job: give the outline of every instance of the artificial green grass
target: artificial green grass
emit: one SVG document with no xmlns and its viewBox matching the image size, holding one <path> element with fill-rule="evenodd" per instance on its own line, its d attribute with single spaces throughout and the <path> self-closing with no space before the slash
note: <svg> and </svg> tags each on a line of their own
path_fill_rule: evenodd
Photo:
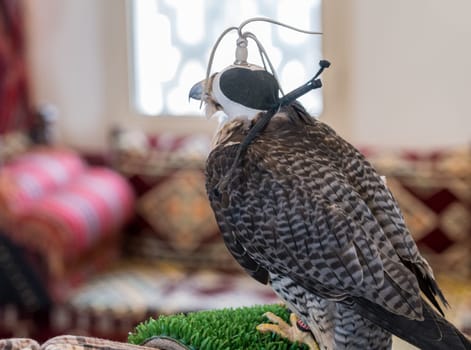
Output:
<svg viewBox="0 0 471 350">
<path fill-rule="evenodd" d="M 295 350 L 308 349 L 307 345 L 293 343 L 275 334 L 269 333 L 263 334 L 256 330 L 256 326 L 269 321 L 262 315 L 269 310 L 289 323 L 290 312 L 284 307 L 280 305 L 260 305 L 260 306 L 204 311 L 166 316 L 161 316 L 157 319 L 152 318 L 138 325 L 134 332 L 128 336 L 129 343 L 140 344 L 155 336 L 167 336 L 175 339 L 195 350 L 245 350 L 249 349 L 264 350 Z"/>
</svg>

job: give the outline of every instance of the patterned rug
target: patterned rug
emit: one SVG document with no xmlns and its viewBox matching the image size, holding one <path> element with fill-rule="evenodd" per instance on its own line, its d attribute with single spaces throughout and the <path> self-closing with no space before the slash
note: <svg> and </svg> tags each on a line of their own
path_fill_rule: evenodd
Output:
<svg viewBox="0 0 471 350">
<path fill-rule="evenodd" d="M 151 317 L 155 318 L 162 314 L 170 314 L 209 309 L 246 306 L 279 302 L 277 298 L 270 288 L 257 282 L 245 274 L 239 272 L 230 274 L 201 269 L 192 271 L 170 265 L 133 262 L 128 261 L 105 273 L 99 275 L 75 291 L 67 303 L 55 306 L 48 314 L 40 313 L 36 315 L 25 314 L 13 307 L 0 306 L 0 338 L 15 337 L 28 337 L 43 341 L 61 334 L 92 336 L 121 341 L 125 341 L 129 332 L 139 323 Z"/>
<path fill-rule="evenodd" d="M 99 276 L 77 291 L 70 299 L 69 304 L 79 310 L 87 310 L 99 313 L 107 313 L 111 312 L 117 315 L 144 315 L 150 312 L 167 314 L 217 308 L 246 306 L 276 302 L 277 298 L 268 286 L 261 285 L 247 275 L 240 273 L 229 274 L 216 272 L 211 270 L 202 270 L 190 271 L 170 265 L 158 264 L 151 265 L 147 264 L 131 263 Z"/>
</svg>

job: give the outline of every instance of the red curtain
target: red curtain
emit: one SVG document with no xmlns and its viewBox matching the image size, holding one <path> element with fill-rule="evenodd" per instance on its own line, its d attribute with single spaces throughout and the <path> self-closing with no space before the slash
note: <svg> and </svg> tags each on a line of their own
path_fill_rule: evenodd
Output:
<svg viewBox="0 0 471 350">
<path fill-rule="evenodd" d="M 27 77 L 25 50 L 25 34 L 23 10 L 21 0 L 0 0 L 0 134 L 15 130 L 23 130 L 29 128 L 32 118 L 31 110 L 29 104 L 28 98 Z"/>
</svg>

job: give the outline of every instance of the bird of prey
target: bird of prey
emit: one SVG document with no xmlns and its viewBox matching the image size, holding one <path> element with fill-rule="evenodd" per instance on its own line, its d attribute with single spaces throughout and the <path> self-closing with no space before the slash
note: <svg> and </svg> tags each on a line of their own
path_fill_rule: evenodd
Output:
<svg viewBox="0 0 471 350">
<path fill-rule="evenodd" d="M 189 97 L 205 102 L 207 116 L 221 115 L 221 122 L 206 164 L 206 186 L 210 202 L 226 245 L 234 257 L 251 276 L 262 283 L 269 284 L 290 309 L 308 326 L 321 349 L 390 349 L 393 334 L 422 349 L 471 349 L 471 342 L 444 318 L 440 304 L 447 305 L 428 263 L 421 255 L 409 231 L 396 201 L 383 180 L 361 153 L 326 124 L 314 118 L 295 100 L 283 106 L 280 102 L 277 79 L 263 68 L 250 64 L 231 66 L 194 85 Z"/>
</svg>

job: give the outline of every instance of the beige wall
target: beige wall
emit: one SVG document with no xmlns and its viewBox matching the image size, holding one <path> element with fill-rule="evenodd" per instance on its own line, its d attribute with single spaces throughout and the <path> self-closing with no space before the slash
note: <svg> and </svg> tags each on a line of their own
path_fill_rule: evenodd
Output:
<svg viewBox="0 0 471 350">
<path fill-rule="evenodd" d="M 322 119 L 331 124 L 344 136 L 355 143 L 397 147 L 415 146 L 425 148 L 469 144 L 471 140 L 471 65 L 471 23 L 468 18 L 471 11 L 471 0 L 324 0 L 324 56 L 332 62 L 332 67 L 324 74 L 325 110 Z M 63 142 L 80 148 L 97 149 L 105 147 L 108 128 L 116 122 L 146 128 L 190 131 L 197 130 L 211 130 L 212 125 L 204 122 L 168 120 L 151 121 L 133 116 L 129 108 L 124 0 L 26 0 L 29 24 L 30 59 L 33 78 L 33 96 L 36 103 L 51 102 L 60 109 L 59 131 Z"/>
<path fill-rule="evenodd" d="M 108 87 L 105 75 L 107 65 L 102 22 L 103 14 L 100 7 L 95 5 L 101 1 L 87 0 L 48 0 L 42 1 L 26 0 L 30 64 L 32 79 L 33 97 L 36 104 L 51 103 L 59 109 L 58 133 L 60 140 L 78 147 L 96 149 L 104 146 L 107 111 L 105 103 L 106 92 Z"/>
<path fill-rule="evenodd" d="M 355 0 L 350 2 L 341 0 L 324 0 L 324 10 L 325 54 L 333 63 L 331 70 L 326 75 L 326 99 L 325 120 L 330 121 L 345 135 L 355 143 L 400 147 L 413 147 L 430 148 L 443 146 L 471 144 L 471 24 L 471 1 L 465 0 Z"/>
</svg>

